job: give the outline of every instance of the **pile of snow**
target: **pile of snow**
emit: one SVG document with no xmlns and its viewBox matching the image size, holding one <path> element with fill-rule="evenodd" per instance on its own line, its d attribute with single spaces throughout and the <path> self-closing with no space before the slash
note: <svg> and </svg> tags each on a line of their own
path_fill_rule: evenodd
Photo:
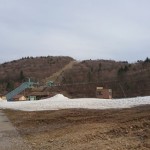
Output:
<svg viewBox="0 0 150 150">
<path fill-rule="evenodd" d="M 71 99 L 67 98 L 60 94 L 50 98 L 36 101 L 24 101 L 14 102 L 0 101 L 0 109 L 11 109 L 27 111 L 32 111 L 51 110 L 68 109 L 75 108 L 94 109 L 102 109 L 121 108 L 129 108 L 135 106 L 150 104 L 150 96 L 144 97 L 129 98 L 123 99 L 105 99 L 89 98 Z"/>
<path fill-rule="evenodd" d="M 70 98 L 63 96 L 65 95 L 60 94 L 58 94 L 49 99 L 56 101 L 58 100 L 59 102 L 60 98 L 62 100 L 66 100 Z M 49 100 L 48 98 L 47 100 Z"/>
</svg>

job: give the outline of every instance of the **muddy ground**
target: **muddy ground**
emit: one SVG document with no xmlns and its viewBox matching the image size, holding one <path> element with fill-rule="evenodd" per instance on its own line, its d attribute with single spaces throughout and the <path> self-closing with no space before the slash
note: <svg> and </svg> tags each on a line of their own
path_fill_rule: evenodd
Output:
<svg viewBox="0 0 150 150">
<path fill-rule="evenodd" d="M 28 144 L 32 146 L 33 150 L 150 150 L 150 105 L 127 109 L 113 110 L 87 110 L 79 109 L 65 110 L 49 111 L 33 112 L 29 112 L 6 110 L 4 111 L 17 129 L 21 135 L 27 142 Z"/>
</svg>

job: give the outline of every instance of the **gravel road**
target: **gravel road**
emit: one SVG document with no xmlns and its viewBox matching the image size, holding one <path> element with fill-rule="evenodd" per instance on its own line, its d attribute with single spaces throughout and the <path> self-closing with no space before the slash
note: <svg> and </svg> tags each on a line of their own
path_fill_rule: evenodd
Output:
<svg viewBox="0 0 150 150">
<path fill-rule="evenodd" d="M 27 145 L 19 135 L 18 131 L 16 129 L 11 123 L 7 117 L 2 111 L 1 109 L 0 112 L 0 150 L 29 150 L 31 149 L 30 146 Z"/>
</svg>

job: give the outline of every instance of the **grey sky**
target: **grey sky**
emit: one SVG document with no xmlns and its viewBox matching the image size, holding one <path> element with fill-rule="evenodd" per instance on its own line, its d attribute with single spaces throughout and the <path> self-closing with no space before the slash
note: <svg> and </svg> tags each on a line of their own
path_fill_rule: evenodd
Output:
<svg viewBox="0 0 150 150">
<path fill-rule="evenodd" d="M 0 0 L 0 51 L 1 53 L 0 62 L 16 59 L 27 56 L 65 55 L 73 57 L 78 60 L 87 59 L 104 59 L 125 60 L 133 62 L 139 59 L 144 59 L 150 56 L 150 0 Z"/>
</svg>

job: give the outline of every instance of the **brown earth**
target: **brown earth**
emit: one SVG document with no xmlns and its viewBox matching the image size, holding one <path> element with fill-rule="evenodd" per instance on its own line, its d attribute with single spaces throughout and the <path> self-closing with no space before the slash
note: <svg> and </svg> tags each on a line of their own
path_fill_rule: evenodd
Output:
<svg viewBox="0 0 150 150">
<path fill-rule="evenodd" d="M 38 150 L 101 150 L 150 150 L 150 105 L 127 109 L 109 110 L 88 110 L 78 109 L 66 110 L 50 111 L 32 112 L 28 112 L 8 110 L 4 111 L 16 127 L 23 138 L 31 145 L 33 149 Z"/>
</svg>

